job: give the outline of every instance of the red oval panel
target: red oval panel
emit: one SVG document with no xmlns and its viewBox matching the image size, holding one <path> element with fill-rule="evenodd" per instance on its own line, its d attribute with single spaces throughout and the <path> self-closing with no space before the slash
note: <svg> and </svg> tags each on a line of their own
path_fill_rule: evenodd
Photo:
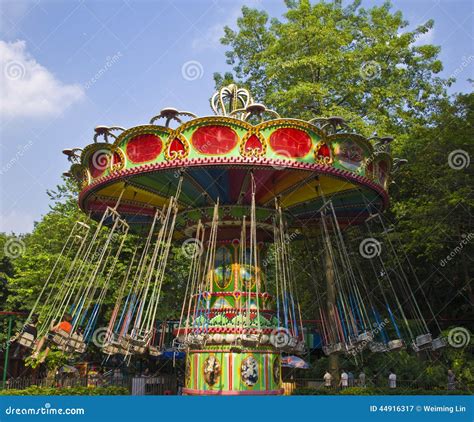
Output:
<svg viewBox="0 0 474 422">
<path fill-rule="evenodd" d="M 310 136 L 305 132 L 301 130 L 292 128 L 280 128 L 271 134 L 270 139 L 270 145 L 275 152 L 283 156 L 296 158 L 299 157 L 303 157 L 309 153 L 312 143 Z"/>
<path fill-rule="evenodd" d="M 163 144 L 161 140 L 157 135 L 151 134 L 142 134 L 144 135 L 139 135 L 133 138 L 127 143 L 126 150 L 127 155 L 130 160 L 135 163 L 140 163 L 150 161 L 156 158 L 160 154 L 162 150 Z"/>
<path fill-rule="evenodd" d="M 238 144 L 238 137 L 235 131 L 226 126 L 205 126 L 197 129 L 192 136 L 192 141 L 193 145 L 200 153 L 207 154 L 216 155 L 228 153 L 230 151 Z"/>
</svg>

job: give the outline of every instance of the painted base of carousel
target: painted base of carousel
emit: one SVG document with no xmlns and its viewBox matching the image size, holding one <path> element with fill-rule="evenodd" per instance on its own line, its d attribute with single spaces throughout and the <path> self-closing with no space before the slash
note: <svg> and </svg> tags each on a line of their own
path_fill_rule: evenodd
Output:
<svg viewBox="0 0 474 422">
<path fill-rule="evenodd" d="M 235 391 L 237 390 L 229 391 L 207 390 L 196 390 L 184 388 L 183 391 L 183 395 L 219 395 L 226 396 L 249 395 L 284 395 L 284 389 L 265 391 Z"/>
<path fill-rule="evenodd" d="M 191 350 L 187 353 L 186 362 L 186 377 L 183 393 L 189 395 L 280 395 L 284 392 L 281 381 L 281 364 L 280 353 L 268 348 L 249 348 L 238 352 L 230 351 L 229 346 L 209 346 L 199 350 Z"/>
</svg>

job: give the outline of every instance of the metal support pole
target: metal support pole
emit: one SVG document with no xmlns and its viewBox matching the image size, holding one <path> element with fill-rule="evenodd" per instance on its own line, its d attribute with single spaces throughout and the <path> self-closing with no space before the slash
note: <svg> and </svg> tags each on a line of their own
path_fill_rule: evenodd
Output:
<svg viewBox="0 0 474 422">
<path fill-rule="evenodd" d="M 333 263 L 331 259 L 329 251 L 325 247 L 325 264 L 327 295 L 327 304 L 328 315 L 333 315 L 334 311 L 334 307 L 336 302 L 336 295 Z M 333 377 L 333 379 L 337 385 L 339 381 L 339 360 L 336 354 L 333 353 L 329 355 L 329 371 Z M 334 321 L 334 318 L 330 318 L 330 321 Z"/>
<path fill-rule="evenodd" d="M 8 327 L 6 345 L 4 362 L 3 377 L 3 389 L 5 389 L 6 385 L 7 378 L 9 357 L 10 341 L 12 329 L 13 321 L 13 317 L 11 314 L 8 318 Z"/>
</svg>

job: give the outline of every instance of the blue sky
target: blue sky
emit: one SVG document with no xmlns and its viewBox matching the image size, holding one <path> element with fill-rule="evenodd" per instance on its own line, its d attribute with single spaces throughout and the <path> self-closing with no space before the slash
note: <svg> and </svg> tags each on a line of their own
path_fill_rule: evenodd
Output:
<svg viewBox="0 0 474 422">
<path fill-rule="evenodd" d="M 167 105 L 191 111 L 199 115 L 211 114 L 207 100 L 214 90 L 213 72 L 229 70 L 224 57 L 225 48 L 218 43 L 225 25 L 234 26 L 243 4 L 264 9 L 272 16 L 280 16 L 285 9 L 283 0 L 230 0 L 136 1 L 132 0 L 72 1 L 4 1 L 0 3 L 1 102 L 0 107 L 0 231 L 27 233 L 48 209 L 49 200 L 46 191 L 61 182 L 61 174 L 68 169 L 68 164 L 61 152 L 64 148 L 83 146 L 92 141 L 93 127 L 102 124 L 128 127 L 145 123 Z M 402 10 L 411 28 L 431 18 L 435 19 L 435 29 L 419 40 L 442 46 L 441 58 L 445 65 L 444 76 L 456 75 L 458 79 L 451 92 L 467 92 L 472 90 L 467 78 L 473 78 L 474 60 L 474 4 L 471 0 L 393 1 L 395 10 Z M 382 1 L 364 1 L 362 6 L 369 7 Z"/>
</svg>

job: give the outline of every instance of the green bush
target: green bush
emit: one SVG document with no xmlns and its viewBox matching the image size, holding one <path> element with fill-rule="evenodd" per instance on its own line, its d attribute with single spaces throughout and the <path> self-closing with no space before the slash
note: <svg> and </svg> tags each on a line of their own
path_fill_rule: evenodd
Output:
<svg viewBox="0 0 474 422">
<path fill-rule="evenodd" d="M 109 396 L 116 395 L 128 395 L 129 393 L 128 389 L 124 387 L 118 387 L 114 386 L 106 387 L 67 387 L 63 388 L 45 387 L 32 386 L 25 389 L 10 389 L 0 390 L 0 395 L 4 395 L 31 396 L 36 395 L 40 396 L 47 395 L 82 395 L 86 396 L 109 395 Z"/>
<path fill-rule="evenodd" d="M 394 389 L 386 388 L 377 388 L 369 387 L 365 388 L 361 387 L 352 387 L 341 390 L 328 389 L 324 388 L 304 387 L 296 388 L 291 395 L 471 395 L 472 392 L 464 390 L 452 390 L 434 389 L 430 390 L 418 389 L 410 389 L 398 388 Z"/>
</svg>

